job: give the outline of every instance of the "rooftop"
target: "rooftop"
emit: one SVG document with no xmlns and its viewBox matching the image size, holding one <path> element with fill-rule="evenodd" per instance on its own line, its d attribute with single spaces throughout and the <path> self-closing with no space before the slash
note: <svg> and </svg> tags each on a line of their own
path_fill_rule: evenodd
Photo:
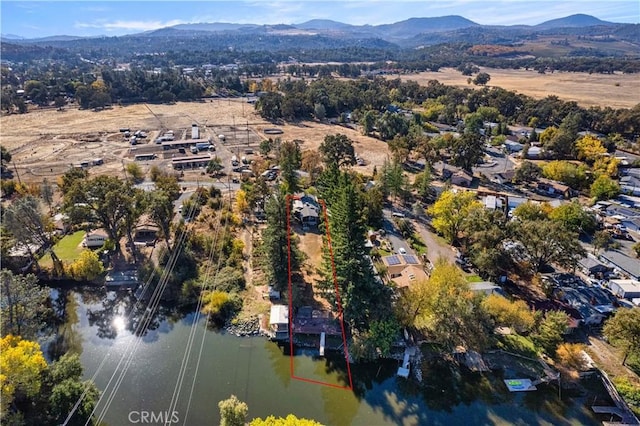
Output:
<svg viewBox="0 0 640 426">
<path fill-rule="evenodd" d="M 284 305 L 272 305 L 270 313 L 270 324 L 288 324 L 289 320 L 289 311 L 288 306 Z"/>
<path fill-rule="evenodd" d="M 420 263 L 417 258 L 413 255 L 391 255 L 382 257 L 382 261 L 386 266 L 409 265 L 419 265 Z"/>
<path fill-rule="evenodd" d="M 640 260 L 632 258 L 621 252 L 616 250 L 607 251 L 600 255 L 600 258 L 610 263 L 613 267 L 618 269 L 633 279 L 640 279 Z"/>
</svg>

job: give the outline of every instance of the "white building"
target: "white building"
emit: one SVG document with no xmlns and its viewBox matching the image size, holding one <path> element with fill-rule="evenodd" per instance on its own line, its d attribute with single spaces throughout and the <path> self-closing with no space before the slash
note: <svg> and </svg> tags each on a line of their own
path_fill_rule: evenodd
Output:
<svg viewBox="0 0 640 426">
<path fill-rule="evenodd" d="M 640 298 L 640 281 L 634 280 L 609 280 L 609 286 L 612 292 L 616 295 L 621 298 L 629 299 L 633 299 Z"/>
</svg>

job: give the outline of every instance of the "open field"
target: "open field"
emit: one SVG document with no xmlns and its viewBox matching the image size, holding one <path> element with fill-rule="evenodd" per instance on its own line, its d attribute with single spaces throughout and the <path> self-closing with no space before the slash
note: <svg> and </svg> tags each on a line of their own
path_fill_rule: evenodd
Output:
<svg viewBox="0 0 640 426">
<path fill-rule="evenodd" d="M 583 107 L 596 106 L 609 106 L 613 108 L 631 108 L 640 102 L 640 76 L 636 74 L 615 74 L 611 75 L 597 74 L 558 72 L 543 74 L 534 71 L 481 68 L 481 71 L 489 73 L 491 77 L 489 86 L 499 87 L 536 98 L 543 98 L 549 95 L 555 95 L 564 100 L 575 101 Z M 468 76 L 464 76 L 458 71 L 452 68 L 444 68 L 437 72 L 424 72 L 416 74 L 406 74 L 400 76 L 402 80 L 413 80 L 424 86 L 430 80 L 437 80 L 443 84 L 464 87 L 478 88 L 467 83 Z M 395 78 L 398 76 L 388 76 L 388 78 Z"/>
<path fill-rule="evenodd" d="M 61 175 L 72 165 L 98 158 L 102 159 L 104 164 L 90 167 L 91 172 L 97 174 L 123 175 L 124 163 L 133 161 L 134 154 L 156 153 L 159 159 L 140 163 L 144 171 L 154 163 L 168 168 L 171 156 L 175 151 L 162 152 L 161 148 L 152 141 L 165 130 L 173 130 L 177 140 L 190 138 L 190 126 L 196 122 L 201 128 L 201 136 L 216 139 L 219 133 L 227 134 L 226 148 L 215 153 L 226 161 L 225 154 L 229 156 L 241 147 L 248 148 L 246 138 L 250 138 L 251 148 L 256 149 L 260 140 L 269 137 L 279 137 L 285 140 L 300 139 L 302 150 L 318 148 L 326 134 L 343 133 L 354 140 L 356 151 L 368 164 L 358 170 L 372 172 L 374 166 L 381 166 L 387 154 L 387 145 L 373 138 L 361 136 L 358 131 L 340 126 L 314 122 L 276 126 L 263 120 L 254 110 L 253 106 L 240 99 L 218 99 L 206 102 L 179 103 L 172 105 L 152 105 L 140 104 L 121 107 L 117 106 L 98 112 L 68 108 L 63 111 L 49 110 L 34 111 L 21 115 L 0 116 L 0 143 L 10 151 L 21 178 L 24 182 L 40 182 L 45 178 L 52 180 Z M 128 128 L 132 131 L 141 130 L 147 132 L 147 138 L 133 148 L 120 132 L 120 128 Z M 279 128 L 283 134 L 269 135 L 262 132 L 270 128 Z"/>
<path fill-rule="evenodd" d="M 262 133 L 265 128 L 276 128 L 280 129 L 284 132 L 279 135 L 275 135 L 283 140 L 292 140 L 296 139 L 302 141 L 300 145 L 302 151 L 312 149 L 317 151 L 325 136 L 331 134 L 343 134 L 350 138 L 354 143 L 354 150 L 365 162 L 366 166 L 354 166 L 359 172 L 372 174 L 374 166 L 379 171 L 385 160 L 389 154 L 388 147 L 386 143 L 372 137 L 364 136 L 359 132 L 351 128 L 317 122 L 306 121 L 298 124 L 287 124 L 283 126 L 257 126 L 255 129 L 260 135 L 266 138 L 275 136 Z"/>
</svg>

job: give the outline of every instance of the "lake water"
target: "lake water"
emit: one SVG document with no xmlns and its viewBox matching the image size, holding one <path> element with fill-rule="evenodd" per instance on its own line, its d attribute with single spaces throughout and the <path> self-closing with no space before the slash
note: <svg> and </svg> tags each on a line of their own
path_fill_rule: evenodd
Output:
<svg viewBox="0 0 640 426">
<path fill-rule="evenodd" d="M 560 401 L 555 387 L 541 386 L 537 392 L 508 393 L 499 375 L 452 372 L 445 366 L 434 366 L 424 373 L 425 388 L 418 388 L 412 383 L 396 377 L 397 362 L 393 361 L 351 366 L 354 390 L 347 390 L 291 379 L 290 357 L 282 348 L 262 337 L 240 338 L 205 329 L 203 318 L 192 328 L 195 314 L 176 316 L 162 314 L 140 341 L 116 393 L 106 393 L 97 410 L 109 425 L 150 424 L 151 417 L 142 422 L 141 412 L 158 413 L 169 411 L 184 358 L 187 366 L 177 396 L 174 420 L 190 425 L 219 425 L 218 402 L 234 394 L 249 405 L 248 419 L 270 415 L 285 416 L 290 413 L 329 425 L 559 425 L 600 425 L 585 404 L 588 398 L 563 396 Z M 130 331 L 133 327 L 125 315 L 126 309 L 133 301 L 129 296 L 91 295 L 68 292 L 66 305 L 68 322 L 60 329 L 60 348 L 80 351 L 86 379 L 95 376 L 95 382 L 101 391 L 113 389 L 120 372 L 137 339 Z M 294 358 L 294 370 L 298 376 L 342 386 L 348 386 L 344 357 L 316 358 L 311 351 L 300 352 Z M 201 345 L 202 349 L 196 380 L 194 374 Z M 186 350 L 193 329 L 193 345 L 191 351 Z"/>
</svg>

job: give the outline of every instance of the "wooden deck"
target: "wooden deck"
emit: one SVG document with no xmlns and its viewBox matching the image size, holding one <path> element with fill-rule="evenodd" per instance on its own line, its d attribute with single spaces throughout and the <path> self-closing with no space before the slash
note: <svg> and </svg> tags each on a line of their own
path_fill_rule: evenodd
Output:
<svg viewBox="0 0 640 426">
<path fill-rule="evenodd" d="M 330 335 L 336 335 L 340 336 L 342 333 L 338 320 L 330 318 L 304 318 L 296 317 L 293 321 L 293 327 L 292 329 L 294 333 L 303 334 L 319 335 L 323 334 Z"/>
</svg>

